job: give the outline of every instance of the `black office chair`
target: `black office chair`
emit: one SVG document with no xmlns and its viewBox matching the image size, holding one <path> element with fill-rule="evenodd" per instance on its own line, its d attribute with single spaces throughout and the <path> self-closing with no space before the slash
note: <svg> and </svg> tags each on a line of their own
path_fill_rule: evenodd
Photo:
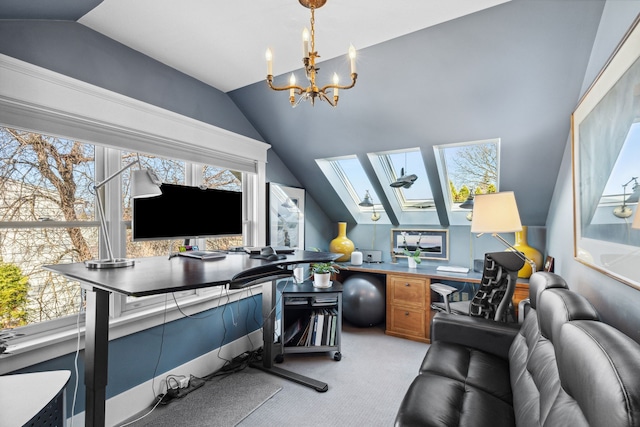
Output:
<svg viewBox="0 0 640 427">
<path fill-rule="evenodd" d="M 457 288 L 440 283 L 431 283 L 431 289 L 443 297 L 443 302 L 432 302 L 432 308 L 438 311 L 443 311 L 449 313 L 481 317 L 503 322 L 516 321 L 514 311 L 511 302 L 516 284 L 518 271 L 524 266 L 524 258 L 511 251 L 486 253 L 485 256 L 482 280 L 478 290 L 470 301 L 450 301 L 451 295 L 458 292 Z"/>
</svg>

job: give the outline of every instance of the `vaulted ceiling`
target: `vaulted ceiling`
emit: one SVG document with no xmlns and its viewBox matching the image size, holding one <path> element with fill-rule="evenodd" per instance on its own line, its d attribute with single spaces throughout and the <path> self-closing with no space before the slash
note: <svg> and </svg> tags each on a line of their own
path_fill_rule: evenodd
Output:
<svg viewBox="0 0 640 427">
<path fill-rule="evenodd" d="M 570 115 L 578 102 L 585 71 L 604 5 L 603 0 L 456 0 L 384 2 L 377 0 L 331 0 L 316 12 L 316 47 L 321 56 L 319 79 L 327 82 L 334 69 L 346 77 L 348 66 L 343 55 L 351 43 L 358 49 L 358 81 L 354 89 L 341 92 L 339 107 L 333 108 L 323 102 L 291 108 L 286 93 L 270 91 L 265 82 L 264 50 L 269 46 L 274 49 L 276 82 L 285 82 L 287 73 L 301 68 L 301 29 L 309 24 L 309 11 L 294 0 L 239 1 L 95 0 L 81 3 L 71 0 L 0 0 L 0 19 L 46 19 L 75 21 L 227 93 L 253 126 L 332 220 L 348 220 L 348 214 L 315 163 L 315 159 L 355 153 L 364 162 L 366 171 L 372 173 L 365 153 L 420 146 L 436 198 L 441 197 L 432 145 L 500 138 L 502 143 L 500 190 L 515 190 L 524 225 L 544 225 L 560 163 L 570 134 Z"/>
</svg>

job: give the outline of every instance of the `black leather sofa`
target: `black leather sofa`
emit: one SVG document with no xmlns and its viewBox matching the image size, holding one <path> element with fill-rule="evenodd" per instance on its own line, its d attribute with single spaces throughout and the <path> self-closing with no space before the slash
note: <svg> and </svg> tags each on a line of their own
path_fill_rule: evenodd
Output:
<svg viewBox="0 0 640 427">
<path fill-rule="evenodd" d="M 561 277 L 553 273 L 537 272 L 530 279 L 530 306 L 521 325 L 510 325 L 473 317 L 439 313 L 433 318 L 430 346 L 417 375 L 404 396 L 395 421 L 395 426 L 533 426 L 537 427 L 640 426 L 640 345 L 616 329 L 600 321 L 597 312 L 585 298 L 569 289 Z"/>
</svg>

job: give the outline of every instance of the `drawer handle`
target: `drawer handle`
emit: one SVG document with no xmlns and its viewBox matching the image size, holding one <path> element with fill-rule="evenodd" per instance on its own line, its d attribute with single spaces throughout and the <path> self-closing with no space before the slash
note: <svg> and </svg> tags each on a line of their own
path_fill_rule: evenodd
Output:
<svg viewBox="0 0 640 427">
<path fill-rule="evenodd" d="M 405 312 L 405 316 L 409 316 L 411 314 L 409 312 Z"/>
<path fill-rule="evenodd" d="M 405 283 L 406 288 L 407 287 L 410 287 L 410 284 L 409 283 Z"/>
</svg>

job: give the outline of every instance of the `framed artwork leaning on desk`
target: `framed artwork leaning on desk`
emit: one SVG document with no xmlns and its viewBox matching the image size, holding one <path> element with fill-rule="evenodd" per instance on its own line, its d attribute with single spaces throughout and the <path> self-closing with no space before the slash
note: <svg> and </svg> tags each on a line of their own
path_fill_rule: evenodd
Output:
<svg viewBox="0 0 640 427">
<path fill-rule="evenodd" d="M 448 230 L 391 229 L 391 250 L 392 262 L 397 262 L 397 258 L 407 258 L 403 251 L 407 249 L 410 253 L 420 249 L 420 258 L 424 259 L 449 260 L 449 241 Z"/>
<path fill-rule="evenodd" d="M 304 250 L 304 225 L 305 203 L 305 190 L 301 188 L 291 187 L 275 183 L 267 183 L 267 219 L 268 223 L 267 236 L 266 240 L 268 245 L 276 247 L 289 247 Z"/>
</svg>

